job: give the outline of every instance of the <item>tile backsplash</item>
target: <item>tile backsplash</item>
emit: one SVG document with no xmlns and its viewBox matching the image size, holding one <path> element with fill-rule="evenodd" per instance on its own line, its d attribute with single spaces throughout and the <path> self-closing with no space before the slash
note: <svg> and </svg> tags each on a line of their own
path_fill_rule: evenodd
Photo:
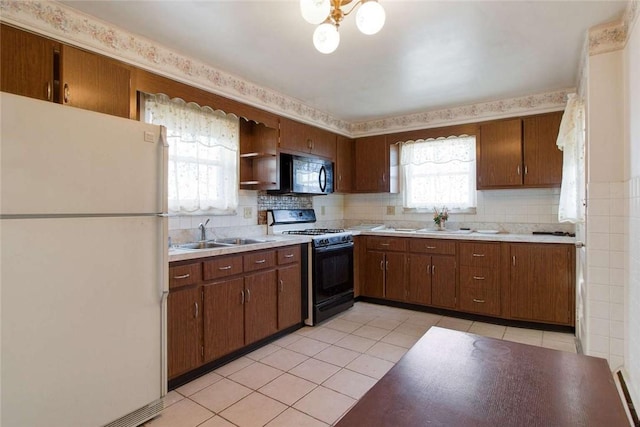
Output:
<svg viewBox="0 0 640 427">
<path fill-rule="evenodd" d="M 296 208 L 315 208 L 318 222 L 307 227 L 333 228 L 346 227 L 363 223 L 378 223 L 393 227 L 421 228 L 434 226 L 431 212 L 416 213 L 403 211 L 401 194 L 335 194 L 320 196 L 271 195 L 264 192 L 241 190 L 236 214 L 225 216 L 177 216 L 169 218 L 169 230 L 173 243 L 181 243 L 198 240 L 200 236 L 198 225 L 212 219 L 206 227 L 207 238 L 256 236 L 266 234 L 266 210 L 271 209 Z M 446 228 L 498 229 L 505 232 L 529 234 L 533 231 L 555 231 L 574 232 L 574 225 L 557 222 L 559 188 L 549 189 L 527 189 L 478 191 L 476 213 L 451 214 Z"/>
</svg>

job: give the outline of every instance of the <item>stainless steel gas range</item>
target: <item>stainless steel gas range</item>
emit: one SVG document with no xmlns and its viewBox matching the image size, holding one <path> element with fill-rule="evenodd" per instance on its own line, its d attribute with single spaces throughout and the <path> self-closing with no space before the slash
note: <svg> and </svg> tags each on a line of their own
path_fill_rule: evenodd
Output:
<svg viewBox="0 0 640 427">
<path fill-rule="evenodd" d="M 353 237 L 351 233 L 342 229 L 324 229 L 320 228 L 284 229 L 281 234 L 312 235 L 309 253 L 309 282 L 308 303 L 309 311 L 306 323 L 313 326 L 353 306 L 354 302 L 353 256 L 354 248 Z M 272 225 L 288 225 L 292 227 L 307 223 L 312 223 L 316 221 L 314 209 L 297 209 L 295 210 L 276 210 L 270 211 L 273 218 Z"/>
</svg>

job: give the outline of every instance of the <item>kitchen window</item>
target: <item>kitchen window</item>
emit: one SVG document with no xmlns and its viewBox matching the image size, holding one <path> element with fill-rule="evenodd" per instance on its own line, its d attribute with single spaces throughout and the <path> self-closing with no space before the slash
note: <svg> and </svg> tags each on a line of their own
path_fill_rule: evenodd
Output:
<svg viewBox="0 0 640 427">
<path fill-rule="evenodd" d="M 474 212 L 476 205 L 476 151 L 475 136 L 462 136 L 412 141 L 401 143 L 400 154 L 402 181 L 403 206 L 407 209 L 428 210 L 445 206 L 450 210 L 466 212 Z"/>
<path fill-rule="evenodd" d="M 207 107 L 201 107 L 194 103 L 188 103 L 159 94 L 145 96 L 145 122 L 166 126 L 167 130 L 167 138 L 169 146 L 168 183 L 168 204 L 170 213 L 186 215 L 234 214 L 238 204 L 238 180 L 239 118 Z"/>
</svg>

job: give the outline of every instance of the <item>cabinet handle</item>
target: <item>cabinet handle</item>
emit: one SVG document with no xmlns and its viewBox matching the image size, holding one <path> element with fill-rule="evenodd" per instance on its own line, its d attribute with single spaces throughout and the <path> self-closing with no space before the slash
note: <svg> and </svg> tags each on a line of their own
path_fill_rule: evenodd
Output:
<svg viewBox="0 0 640 427">
<path fill-rule="evenodd" d="M 382 182 L 385 183 L 386 183 L 386 173 L 383 173 L 382 176 Z"/>
<path fill-rule="evenodd" d="M 435 274 L 435 265 L 432 265 L 431 272 L 432 275 Z"/>
<path fill-rule="evenodd" d="M 246 289 L 246 294 L 247 294 L 246 298 L 246 302 L 249 303 L 250 301 L 250 290 L 248 289 Z"/>
<path fill-rule="evenodd" d="M 241 292 L 241 305 L 244 305 L 245 303 L 245 293 L 243 289 Z"/>
<path fill-rule="evenodd" d="M 431 273 L 431 265 L 427 265 L 427 274 L 430 275 Z"/>
<path fill-rule="evenodd" d="M 293 258 L 294 256 L 294 254 L 285 254 L 284 257 L 287 258 Z"/>
<path fill-rule="evenodd" d="M 516 255 L 512 256 L 512 262 L 513 266 L 516 266 L 516 256 L 514 256 Z"/>
<path fill-rule="evenodd" d="M 478 303 L 485 303 L 485 300 L 477 299 L 475 299 L 474 297 L 473 302 Z"/>
<path fill-rule="evenodd" d="M 46 87 L 46 98 L 49 102 L 50 101 L 52 100 L 52 86 L 51 82 L 47 82 Z"/>
<path fill-rule="evenodd" d="M 483 276 L 473 276 L 473 279 L 478 280 L 485 280 L 485 277 Z"/>
<path fill-rule="evenodd" d="M 524 169 L 524 175 L 527 175 L 528 173 L 528 168 L 525 164 Z"/>
<path fill-rule="evenodd" d="M 386 261 L 385 264 L 385 270 L 388 270 L 388 261 Z"/>
<path fill-rule="evenodd" d="M 390 243 L 380 243 L 380 246 L 390 246 Z"/>
<path fill-rule="evenodd" d="M 281 294 L 283 291 L 283 280 L 281 279 L 279 280 L 280 290 L 279 290 Z"/>
<path fill-rule="evenodd" d="M 436 249 L 436 246 L 426 246 L 427 249 Z"/>
<path fill-rule="evenodd" d="M 475 257 L 483 257 L 486 255 L 484 254 L 473 253 L 472 256 Z"/>
<path fill-rule="evenodd" d="M 256 264 L 262 264 L 266 262 L 266 259 L 260 259 L 262 260 L 257 260 L 253 262 Z"/>
<path fill-rule="evenodd" d="M 186 279 L 190 277 L 190 274 L 188 273 L 186 274 L 177 276 L 173 276 L 173 279 L 178 279 L 176 280 L 182 279 Z"/>
<path fill-rule="evenodd" d="M 197 302 L 195 302 L 194 305 L 195 312 L 194 313 L 194 318 L 198 318 L 199 311 L 199 307 Z"/>
<path fill-rule="evenodd" d="M 225 271 L 223 270 L 229 270 L 233 267 L 230 265 L 225 266 L 219 267 L 219 270 Z"/>
<path fill-rule="evenodd" d="M 380 269 L 383 270 L 384 270 L 384 262 L 382 259 L 380 262 Z"/>
<path fill-rule="evenodd" d="M 521 172 L 521 169 L 519 164 L 517 167 L 517 175 L 519 176 Z"/>
<path fill-rule="evenodd" d="M 67 83 L 65 83 L 63 87 L 63 100 L 65 104 L 69 103 L 70 99 L 70 92 L 69 87 Z"/>
</svg>

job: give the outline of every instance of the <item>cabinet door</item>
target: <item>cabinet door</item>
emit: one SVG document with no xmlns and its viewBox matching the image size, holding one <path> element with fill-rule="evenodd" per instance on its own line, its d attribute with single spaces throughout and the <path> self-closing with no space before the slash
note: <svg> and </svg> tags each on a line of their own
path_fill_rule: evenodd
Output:
<svg viewBox="0 0 640 427">
<path fill-rule="evenodd" d="M 365 268 L 362 273 L 363 281 L 361 284 L 362 295 L 371 297 L 380 298 L 384 298 L 384 253 L 375 251 L 366 251 Z"/>
<path fill-rule="evenodd" d="M 520 319 L 565 324 L 573 324 L 573 282 L 571 278 L 574 270 L 569 246 L 542 244 L 510 245 L 511 264 L 510 283 L 510 302 L 511 316 Z"/>
<path fill-rule="evenodd" d="M 394 300 L 403 301 L 406 299 L 406 255 L 402 253 L 389 252 L 385 254 L 385 298 Z"/>
<path fill-rule="evenodd" d="M 431 269 L 432 289 L 432 304 L 440 307 L 455 308 L 456 304 L 456 264 L 455 257 L 451 256 L 443 256 L 433 255 L 431 261 L 432 265 Z"/>
<path fill-rule="evenodd" d="M 390 188 L 390 157 L 389 148 L 384 135 L 359 138 L 355 140 L 355 191 L 360 192 L 388 192 Z"/>
<path fill-rule="evenodd" d="M 336 156 L 336 135 L 326 130 L 309 126 L 308 132 L 310 132 L 311 146 L 310 153 L 319 156 L 334 160 Z"/>
<path fill-rule="evenodd" d="M 522 186 L 522 130 L 521 119 L 514 119 L 488 123 L 480 126 L 480 137 L 477 164 L 477 189 L 514 187 Z"/>
<path fill-rule="evenodd" d="M 0 90 L 6 92 L 43 100 L 53 101 L 54 67 L 54 50 L 58 48 L 59 44 L 53 41 L 3 24 L 0 28 L 0 82 Z"/>
<path fill-rule="evenodd" d="M 342 136 L 338 136 L 336 146 L 336 157 L 334 179 L 335 191 L 340 192 L 348 192 L 352 191 L 353 170 L 353 162 L 354 140 Z"/>
<path fill-rule="evenodd" d="M 277 277 L 276 270 L 269 270 L 258 273 L 245 276 L 245 345 L 248 345 L 277 332 Z"/>
<path fill-rule="evenodd" d="M 410 302 L 427 305 L 431 305 L 431 296 L 432 292 L 431 283 L 431 256 L 425 255 L 417 255 L 413 254 L 408 256 L 408 293 L 407 300 Z"/>
<path fill-rule="evenodd" d="M 524 132 L 523 136 L 524 158 L 524 185 L 534 187 L 560 186 L 562 178 L 562 170 L 563 156 L 556 144 L 562 116 L 562 112 L 557 112 L 524 118 L 523 122 Z"/>
<path fill-rule="evenodd" d="M 61 96 L 63 104 L 117 116 L 129 118 L 130 96 L 130 70 L 122 64 L 108 58 L 69 46 L 62 45 L 62 81 Z"/>
<path fill-rule="evenodd" d="M 230 280 L 214 283 L 203 287 L 204 322 L 204 355 L 205 361 L 213 360 L 230 353 L 244 346 L 244 282 L 242 277 Z"/>
<path fill-rule="evenodd" d="M 191 287 L 170 292 L 168 298 L 167 313 L 168 323 L 167 327 L 168 339 L 168 377 L 173 378 L 190 370 L 200 365 L 202 361 L 201 330 L 202 300 L 201 287 Z"/>
<path fill-rule="evenodd" d="M 286 151 L 291 151 L 307 153 L 311 150 L 311 140 L 307 130 L 307 125 L 282 117 L 280 119 L 280 148 Z"/>
<path fill-rule="evenodd" d="M 278 269 L 278 331 L 302 322 L 301 304 L 302 306 L 301 295 L 301 271 L 300 264 L 296 263 Z"/>
</svg>

